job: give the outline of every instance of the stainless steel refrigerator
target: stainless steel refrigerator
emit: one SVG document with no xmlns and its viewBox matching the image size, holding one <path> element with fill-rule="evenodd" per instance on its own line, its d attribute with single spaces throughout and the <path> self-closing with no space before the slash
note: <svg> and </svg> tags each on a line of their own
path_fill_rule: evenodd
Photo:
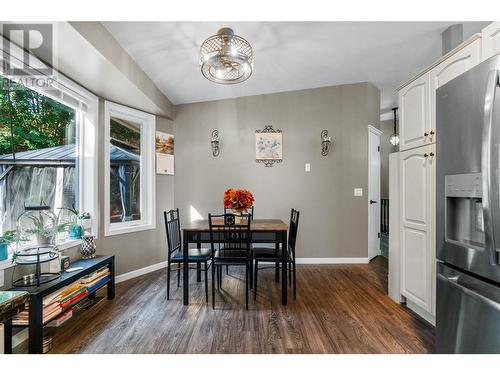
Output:
<svg viewBox="0 0 500 375">
<path fill-rule="evenodd" d="M 500 267 L 499 263 L 500 241 L 500 84 L 500 55 L 497 55 L 454 79 L 438 89 L 436 95 L 436 174 L 436 253 L 437 259 L 436 326 L 436 348 L 438 353 L 500 353 Z"/>
</svg>

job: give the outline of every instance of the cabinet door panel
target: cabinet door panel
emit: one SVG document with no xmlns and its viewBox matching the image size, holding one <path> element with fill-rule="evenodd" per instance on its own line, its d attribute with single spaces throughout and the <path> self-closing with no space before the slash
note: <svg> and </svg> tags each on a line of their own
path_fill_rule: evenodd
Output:
<svg viewBox="0 0 500 375">
<path fill-rule="evenodd" d="M 427 287 L 428 283 L 425 281 L 431 276 L 427 268 L 427 250 L 428 236 L 427 232 L 418 230 L 405 226 L 403 230 L 403 245 L 404 274 L 403 285 L 406 297 L 411 299 L 425 308 L 428 304 Z"/>
<path fill-rule="evenodd" d="M 482 35 L 481 39 L 482 45 L 482 59 L 483 61 L 487 59 L 500 52 L 500 22 L 494 22 L 482 30 Z"/>
<path fill-rule="evenodd" d="M 434 267 L 435 258 L 434 251 L 434 221 L 433 217 L 435 189 L 434 185 L 435 175 L 435 144 L 404 151 L 400 155 L 400 209 L 401 227 L 400 231 L 401 249 L 401 294 L 433 315 L 434 299 L 433 287 L 435 282 Z"/>
<path fill-rule="evenodd" d="M 429 116 L 430 104 L 429 98 L 430 94 L 430 75 L 427 73 L 402 89 L 399 93 L 400 123 L 400 150 L 405 150 L 421 146 L 426 144 L 427 138 L 424 134 L 429 132 L 430 126 L 430 120 Z"/>
<path fill-rule="evenodd" d="M 430 73 L 431 79 L 431 131 L 435 131 L 436 127 L 436 90 L 448 82 L 480 63 L 481 55 L 481 40 L 478 39 L 471 43 L 451 56 L 433 69 Z M 432 139 L 433 144 L 435 141 L 435 137 L 440 135 L 436 133 Z"/>
</svg>

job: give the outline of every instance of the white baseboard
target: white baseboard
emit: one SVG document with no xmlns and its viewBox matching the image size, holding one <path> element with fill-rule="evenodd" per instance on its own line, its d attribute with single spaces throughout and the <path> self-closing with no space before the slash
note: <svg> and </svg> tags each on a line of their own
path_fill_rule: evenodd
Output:
<svg viewBox="0 0 500 375">
<path fill-rule="evenodd" d="M 128 272 L 129 273 L 122 274 L 115 277 L 115 283 L 119 283 L 139 276 L 153 272 L 160 269 L 168 267 L 167 266 L 167 261 L 162 261 L 164 262 L 157 263 L 143 268 Z"/>
<path fill-rule="evenodd" d="M 349 257 L 345 258 L 340 258 L 332 257 L 330 258 L 297 258 L 296 261 L 297 264 L 366 264 L 370 262 L 368 258 L 354 258 Z"/>
</svg>

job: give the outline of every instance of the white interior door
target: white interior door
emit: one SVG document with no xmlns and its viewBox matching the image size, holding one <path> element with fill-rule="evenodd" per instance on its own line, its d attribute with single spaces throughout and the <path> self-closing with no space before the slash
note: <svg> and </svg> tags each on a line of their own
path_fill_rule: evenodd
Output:
<svg viewBox="0 0 500 375">
<path fill-rule="evenodd" d="M 380 176 L 381 170 L 380 147 L 380 136 L 382 133 L 377 129 L 369 125 L 368 138 L 368 156 L 369 158 L 368 189 L 368 257 L 370 260 L 379 255 L 380 255 L 380 240 L 379 236 L 380 230 Z"/>
</svg>

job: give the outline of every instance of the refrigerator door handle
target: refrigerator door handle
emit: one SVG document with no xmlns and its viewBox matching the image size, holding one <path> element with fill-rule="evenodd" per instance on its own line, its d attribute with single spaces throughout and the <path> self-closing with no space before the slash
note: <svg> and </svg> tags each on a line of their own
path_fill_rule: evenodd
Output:
<svg viewBox="0 0 500 375">
<path fill-rule="evenodd" d="M 497 249 L 496 244 L 500 234 L 499 182 L 498 167 L 499 167 L 498 130 L 494 128 L 493 119 L 493 114 L 496 90 L 499 82 L 499 70 L 493 70 L 489 72 L 487 88 L 484 103 L 484 119 L 482 135 L 482 153 L 481 158 L 483 201 L 483 211 L 485 242 L 485 248 L 489 255 L 490 264 L 494 265 L 498 264 L 497 257 Z"/>
<path fill-rule="evenodd" d="M 438 272 L 437 274 L 437 278 L 450 283 L 453 285 L 463 293 L 490 306 L 493 306 L 495 309 L 500 310 L 500 292 L 498 288 L 473 278 L 464 274 L 450 274 Z"/>
</svg>

